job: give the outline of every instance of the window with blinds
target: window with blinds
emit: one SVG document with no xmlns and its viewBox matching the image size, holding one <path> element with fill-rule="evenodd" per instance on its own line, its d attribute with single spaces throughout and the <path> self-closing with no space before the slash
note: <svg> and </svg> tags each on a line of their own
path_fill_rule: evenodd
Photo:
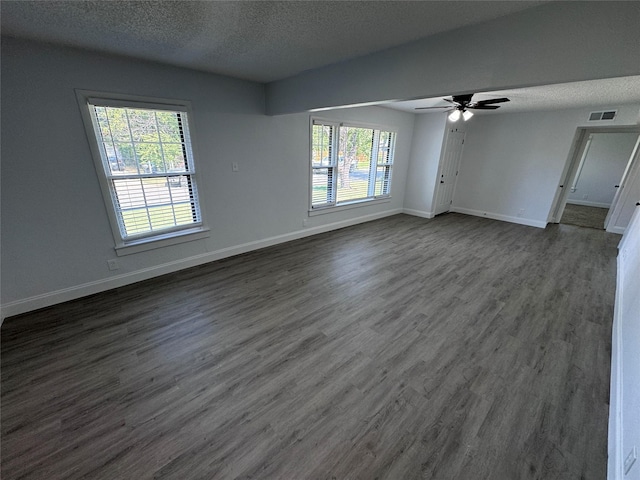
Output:
<svg viewBox="0 0 640 480">
<path fill-rule="evenodd" d="M 394 148 L 395 148 L 395 132 L 317 120 L 313 120 L 311 146 L 311 209 L 318 209 L 384 198 L 390 195 Z"/>
<path fill-rule="evenodd" d="M 106 186 L 119 236 L 124 246 L 129 242 L 157 237 L 165 238 L 202 225 L 187 112 L 185 106 L 152 105 L 144 103 L 122 102 L 111 99 L 87 98 L 87 104 L 100 157 L 102 183 Z"/>
</svg>

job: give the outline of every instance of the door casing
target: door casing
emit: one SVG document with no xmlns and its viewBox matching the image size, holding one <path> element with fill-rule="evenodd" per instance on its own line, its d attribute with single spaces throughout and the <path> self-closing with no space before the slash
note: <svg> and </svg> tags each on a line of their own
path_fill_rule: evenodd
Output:
<svg viewBox="0 0 640 480">
<path fill-rule="evenodd" d="M 565 166 L 560 182 L 556 190 L 556 192 L 548 218 L 548 223 L 559 223 L 565 208 L 570 190 L 571 183 L 577 171 L 581 159 L 586 147 L 590 135 L 596 133 L 636 133 L 640 134 L 640 128 L 632 126 L 630 127 L 600 127 L 596 128 L 580 127 L 577 129 Z M 618 192 L 610 208 L 610 213 L 615 207 L 615 203 L 619 198 Z M 630 170 L 628 165 L 625 172 L 626 174 Z M 621 189 L 623 185 L 621 182 Z M 609 214 L 607 220 L 609 220 Z"/>
</svg>

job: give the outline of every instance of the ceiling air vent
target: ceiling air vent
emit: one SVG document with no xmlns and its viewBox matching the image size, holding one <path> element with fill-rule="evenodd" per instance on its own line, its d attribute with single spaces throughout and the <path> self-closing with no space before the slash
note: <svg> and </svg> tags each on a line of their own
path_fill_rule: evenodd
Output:
<svg viewBox="0 0 640 480">
<path fill-rule="evenodd" d="M 610 120 L 614 120 L 616 115 L 617 111 L 613 110 L 614 111 L 609 111 L 591 112 L 589 116 L 589 121 L 599 121 L 603 120 L 605 121 Z"/>
</svg>

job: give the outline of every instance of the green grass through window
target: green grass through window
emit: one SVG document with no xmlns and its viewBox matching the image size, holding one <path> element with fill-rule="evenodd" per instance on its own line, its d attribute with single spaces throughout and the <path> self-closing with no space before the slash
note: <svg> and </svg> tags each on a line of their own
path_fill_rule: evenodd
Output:
<svg viewBox="0 0 640 480">
<path fill-rule="evenodd" d="M 151 230 L 155 230 L 193 223 L 192 207 L 189 202 L 184 204 L 180 204 L 155 207 L 133 209 L 122 212 L 123 221 L 125 226 L 127 236 Z M 149 219 L 151 222 L 151 228 L 149 224 Z"/>
</svg>

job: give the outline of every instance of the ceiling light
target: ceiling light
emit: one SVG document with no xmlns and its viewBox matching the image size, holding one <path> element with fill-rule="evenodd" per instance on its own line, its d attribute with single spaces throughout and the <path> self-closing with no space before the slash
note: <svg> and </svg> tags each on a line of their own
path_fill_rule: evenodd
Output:
<svg viewBox="0 0 640 480">
<path fill-rule="evenodd" d="M 450 121 L 455 122 L 460 119 L 461 113 L 460 111 L 456 109 L 457 110 L 452 111 L 448 118 Z"/>
<path fill-rule="evenodd" d="M 471 111 L 465 110 L 462 114 L 464 121 L 466 121 L 470 119 L 474 114 Z"/>
</svg>

